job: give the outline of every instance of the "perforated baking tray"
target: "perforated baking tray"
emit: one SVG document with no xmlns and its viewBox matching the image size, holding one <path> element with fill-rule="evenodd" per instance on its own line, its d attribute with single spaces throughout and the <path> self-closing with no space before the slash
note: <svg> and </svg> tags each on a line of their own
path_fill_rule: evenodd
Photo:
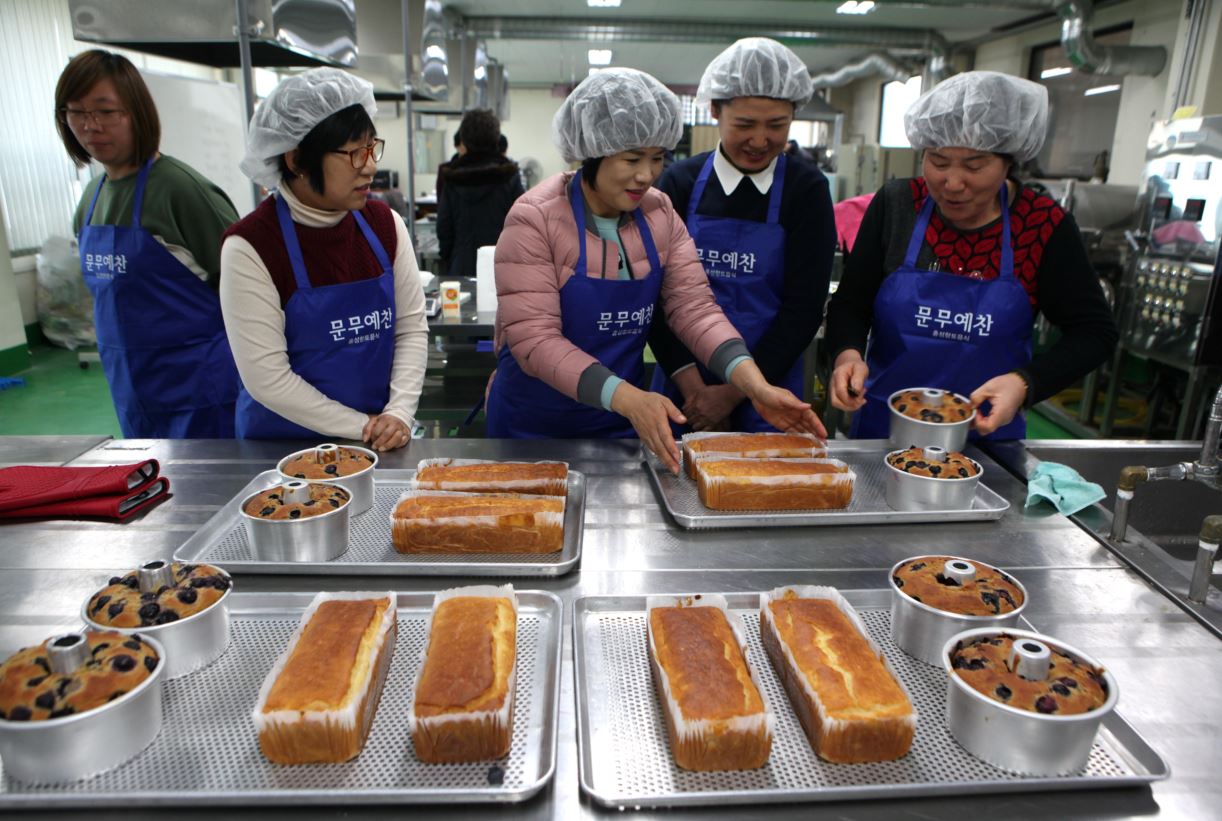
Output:
<svg viewBox="0 0 1222 821">
<path fill-rule="evenodd" d="M 577 599 L 573 617 L 580 786 L 596 802 L 610 808 L 840 800 L 1119 787 L 1161 780 L 1170 773 L 1163 759 L 1115 711 L 1105 719 L 1084 772 L 1064 777 L 1030 777 L 1010 774 L 986 764 L 959 747 L 945 725 L 946 673 L 907 656 L 891 642 L 888 591 L 844 591 L 913 698 L 919 718 L 911 752 L 898 761 L 864 764 L 831 764 L 816 757 L 760 642 L 757 594 L 727 594 L 730 610 L 741 611 L 747 624 L 748 658 L 758 672 L 776 720 L 773 745 L 767 766 L 754 771 L 696 772 L 681 770 L 672 761 L 664 718 L 655 695 L 648 659 L 644 597 L 585 597 Z"/>
<path fill-rule="evenodd" d="M 999 519 L 1010 506 L 1009 502 L 987 487 L 988 472 L 979 481 L 971 508 L 956 510 L 897 511 L 889 507 L 885 499 L 886 467 L 884 457 L 891 449 L 885 441 L 869 444 L 833 441 L 829 445 L 829 457 L 844 461 L 856 475 L 852 499 L 848 507 L 842 510 L 798 511 L 715 511 L 707 508 L 699 501 L 696 482 L 681 472 L 679 476 L 672 475 L 650 454 L 643 463 L 664 507 L 679 526 L 689 529 L 716 529 L 824 525 L 855 525 L 918 522 L 951 522 Z"/>
<path fill-rule="evenodd" d="M 149 748 L 122 767 L 88 780 L 58 787 L 28 787 L 0 774 L 0 808 L 176 805 L 213 807 L 223 804 L 326 804 L 504 802 L 524 801 L 544 787 L 554 774 L 560 685 L 562 605 L 550 592 L 518 590 L 517 671 L 511 752 L 501 760 L 467 764 L 423 764 L 414 757 L 408 723 L 415 673 L 426 641 L 425 622 L 432 605 L 433 593 L 398 593 L 398 640 L 375 720 L 362 754 L 347 763 L 282 766 L 269 763 L 260 753 L 250 713 L 265 675 L 288 642 L 313 593 L 236 593 L 231 596 L 232 643 L 224 656 L 200 673 L 165 683 L 163 729 Z"/>
<path fill-rule="evenodd" d="M 580 472 L 569 470 L 562 551 L 548 554 L 399 554 L 392 546 L 389 517 L 402 492 L 407 489 L 415 470 L 375 470 L 375 497 L 372 509 L 351 519 L 348 552 L 328 562 L 290 562 L 262 561 L 253 556 L 239 512 L 240 502 L 250 495 L 279 483 L 280 478 L 274 469 L 258 475 L 173 554 L 175 561 L 213 563 L 232 573 L 357 575 L 448 575 L 506 577 L 547 577 L 563 575 L 578 565 L 582 551 L 586 480 Z"/>
</svg>

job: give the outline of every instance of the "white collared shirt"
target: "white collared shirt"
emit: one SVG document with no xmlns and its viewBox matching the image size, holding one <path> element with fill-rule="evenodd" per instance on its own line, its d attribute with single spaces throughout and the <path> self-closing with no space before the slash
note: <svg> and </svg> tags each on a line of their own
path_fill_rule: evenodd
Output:
<svg viewBox="0 0 1222 821">
<path fill-rule="evenodd" d="M 728 195 L 734 192 L 744 176 L 749 178 L 761 194 L 767 194 L 772 184 L 777 158 L 773 159 L 765 169 L 751 174 L 745 174 L 733 165 L 725 156 L 722 151 L 720 142 L 715 150 L 714 163 L 714 171 L 724 191 Z"/>
</svg>

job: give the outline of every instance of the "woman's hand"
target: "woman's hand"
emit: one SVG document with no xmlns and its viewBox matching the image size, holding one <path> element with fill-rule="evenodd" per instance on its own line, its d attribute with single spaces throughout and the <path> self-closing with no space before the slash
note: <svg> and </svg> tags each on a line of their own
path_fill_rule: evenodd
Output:
<svg viewBox="0 0 1222 821">
<path fill-rule="evenodd" d="M 663 463 L 674 474 L 678 475 L 680 454 L 669 425 L 671 421 L 683 425 L 687 419 L 668 398 L 658 393 L 643 391 L 623 381 L 616 388 L 612 396 L 611 409 L 629 420 L 641 440 Z"/>
<path fill-rule="evenodd" d="M 975 430 L 982 436 L 989 434 L 1013 420 L 1027 397 L 1027 384 L 1017 373 L 1007 373 L 991 379 L 975 390 L 969 397 L 977 412 L 974 425 Z M 986 416 L 981 415 L 979 408 L 987 400 L 991 405 L 991 412 Z"/>
<path fill-rule="evenodd" d="M 410 427 L 400 419 L 390 414 L 371 415 L 362 432 L 362 440 L 370 445 L 374 451 L 387 451 L 402 447 L 410 442 L 411 434 Z"/>
<path fill-rule="evenodd" d="M 843 411 L 856 411 L 865 404 L 865 384 L 869 371 L 868 367 L 862 358 L 861 353 L 852 349 L 846 349 L 837 356 L 831 377 L 831 401 L 833 406 Z"/>
<path fill-rule="evenodd" d="M 731 374 L 731 382 L 751 400 L 758 413 L 770 424 L 782 431 L 811 433 L 826 440 L 827 436 L 826 429 L 809 404 L 802 401 L 788 390 L 767 383 L 755 362 L 747 359 L 736 366 Z"/>
<path fill-rule="evenodd" d="M 697 431 L 716 430 L 745 397 L 742 392 L 732 385 L 706 386 L 688 398 L 683 407 L 683 412 L 687 417 L 692 428 Z"/>
</svg>

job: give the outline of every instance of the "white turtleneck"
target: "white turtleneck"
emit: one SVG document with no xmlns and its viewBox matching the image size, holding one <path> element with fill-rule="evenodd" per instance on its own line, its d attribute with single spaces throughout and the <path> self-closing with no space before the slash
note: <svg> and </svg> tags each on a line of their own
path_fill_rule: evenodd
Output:
<svg viewBox="0 0 1222 821">
<path fill-rule="evenodd" d="M 228 338 L 241 380 L 254 399 L 282 417 L 326 436 L 358 440 L 369 416 L 326 396 L 290 369 L 284 329 L 285 317 L 277 290 L 262 259 L 248 241 L 234 234 L 225 239 L 221 251 L 220 299 Z M 395 303 L 395 347 L 388 404 L 381 412 L 393 415 L 410 426 L 418 406 L 426 367 L 428 328 L 424 310 L 423 290 L 414 252 L 405 224 L 396 212 L 394 219 L 397 242 L 393 263 Z M 285 187 L 276 192 L 288 204 L 294 222 L 308 227 L 332 227 L 348 216 L 348 211 L 324 211 L 304 205 Z"/>
</svg>

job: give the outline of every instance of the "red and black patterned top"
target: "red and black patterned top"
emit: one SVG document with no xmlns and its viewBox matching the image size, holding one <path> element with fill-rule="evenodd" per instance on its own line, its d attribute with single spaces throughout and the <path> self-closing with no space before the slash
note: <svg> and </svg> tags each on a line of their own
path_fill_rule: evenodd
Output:
<svg viewBox="0 0 1222 821">
<path fill-rule="evenodd" d="M 1028 294 L 1033 314 L 1042 313 L 1062 332 L 1059 340 L 1020 371 L 1032 386 L 1031 401 L 1039 401 L 1062 390 L 1106 360 L 1118 339 L 1115 321 L 1092 268 L 1076 224 L 1053 200 L 1029 188 L 1019 187 L 1011 207 L 1011 231 L 1016 275 Z M 902 263 L 927 191 L 924 178 L 891 180 L 876 194 L 864 216 L 852 251 L 845 261 L 844 274 L 828 307 L 826 337 L 832 357 L 849 348 L 865 352 L 873 317 L 874 302 L 882 283 Z M 990 280 L 999 276 L 1002 228 L 1000 218 L 978 229 L 960 230 L 943 218 L 935 207 L 917 259 L 917 266 Z"/>
</svg>

